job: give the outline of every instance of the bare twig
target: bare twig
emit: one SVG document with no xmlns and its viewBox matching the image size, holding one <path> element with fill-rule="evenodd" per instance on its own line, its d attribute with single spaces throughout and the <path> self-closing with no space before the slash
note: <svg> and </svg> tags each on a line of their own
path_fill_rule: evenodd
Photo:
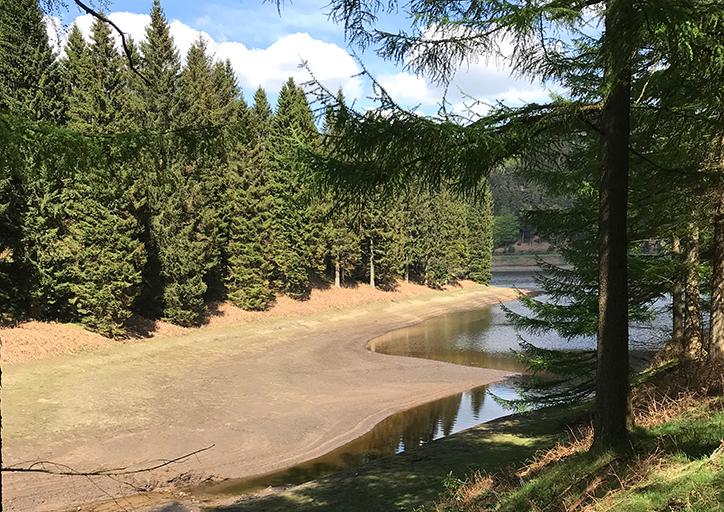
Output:
<svg viewBox="0 0 724 512">
<path fill-rule="evenodd" d="M 151 82 L 138 70 L 133 61 L 133 54 L 127 42 L 126 36 L 119 26 L 103 14 L 95 10 L 80 0 L 74 0 L 74 3 L 81 9 L 88 14 L 101 21 L 111 26 L 120 36 L 122 47 L 126 56 L 130 70 L 135 74 L 142 79 L 145 84 L 150 86 Z"/>
<path fill-rule="evenodd" d="M 2 472 L 15 473 L 42 473 L 63 476 L 116 476 L 136 474 L 155 470 L 184 460 L 192 456 L 211 449 L 216 445 L 212 444 L 208 446 L 169 460 L 161 459 L 158 464 L 144 468 L 138 469 L 129 469 L 130 466 L 110 469 L 102 469 L 86 472 L 78 471 L 67 465 L 51 461 L 36 461 L 26 467 L 11 466 L 2 468 Z M 49 465 L 64 469 L 59 471 L 44 468 Z"/>
</svg>

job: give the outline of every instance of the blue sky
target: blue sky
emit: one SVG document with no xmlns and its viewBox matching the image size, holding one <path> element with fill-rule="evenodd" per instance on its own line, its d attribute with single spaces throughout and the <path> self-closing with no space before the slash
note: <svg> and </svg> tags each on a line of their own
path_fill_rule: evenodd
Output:
<svg viewBox="0 0 724 512">
<path fill-rule="evenodd" d="M 333 91 L 342 86 L 347 96 L 363 109 L 370 105 L 371 83 L 354 76 L 360 69 L 344 39 L 343 28 L 328 19 L 327 0 L 286 0 L 280 15 L 274 3 L 249 0 L 167 0 L 161 4 L 171 24 L 172 33 L 182 55 L 199 35 L 208 40 L 210 49 L 218 59 L 230 59 L 245 95 L 248 99 L 257 86 L 263 86 L 273 101 L 282 82 L 291 75 L 301 82 L 309 78 L 307 72 L 297 67 L 305 59 L 318 79 Z M 502 101 L 509 104 L 546 100 L 547 92 L 543 86 L 511 77 L 509 68 L 482 59 L 469 67 L 459 71 L 448 92 L 448 99 L 455 109 L 463 110 L 467 95 L 488 103 Z M 371 50 L 359 55 L 365 66 L 398 102 L 409 108 L 417 108 L 426 114 L 435 114 L 443 92 L 423 76 L 416 76 L 393 64 L 379 59 Z M 117 24 L 137 40 L 142 37 L 151 4 L 151 0 L 117 0 L 107 2 L 106 9 Z M 76 22 L 86 35 L 92 20 L 70 3 L 67 12 L 58 13 L 62 21 L 57 39 L 62 47 L 65 28 Z M 385 18 L 387 28 L 406 27 L 405 14 L 394 14 Z"/>
</svg>

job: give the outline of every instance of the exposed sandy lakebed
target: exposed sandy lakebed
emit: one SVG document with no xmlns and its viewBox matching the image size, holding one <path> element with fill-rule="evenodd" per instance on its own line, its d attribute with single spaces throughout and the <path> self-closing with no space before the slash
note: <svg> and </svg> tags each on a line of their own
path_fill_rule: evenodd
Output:
<svg viewBox="0 0 724 512">
<path fill-rule="evenodd" d="M 106 477 L 55 476 L 40 474 L 3 474 L 3 505 L 7 511 L 60 510 L 114 497 L 123 505 L 122 496 L 136 493 L 138 488 L 152 488 L 175 480 L 179 484 L 207 479 L 240 478 L 280 469 L 317 457 L 367 432 L 385 417 L 413 406 L 502 379 L 509 373 L 419 359 L 384 355 L 368 351 L 366 345 L 373 338 L 448 311 L 474 308 L 516 298 L 515 290 L 492 287 L 475 287 L 398 301 L 231 327 L 200 330 L 186 335 L 114 347 L 3 367 L 3 466 L 8 466 L 26 461 L 49 460 L 82 471 L 131 466 L 144 467 L 214 444 L 213 448 L 152 473 L 144 473 L 114 481 Z"/>
</svg>

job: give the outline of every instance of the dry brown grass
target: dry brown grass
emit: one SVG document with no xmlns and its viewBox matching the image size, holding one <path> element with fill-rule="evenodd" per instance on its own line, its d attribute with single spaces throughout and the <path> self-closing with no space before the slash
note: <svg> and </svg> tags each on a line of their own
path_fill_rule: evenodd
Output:
<svg viewBox="0 0 724 512">
<path fill-rule="evenodd" d="M 496 488 L 500 487 L 500 482 L 496 481 L 496 476 L 478 471 L 474 471 L 464 482 L 458 481 L 453 483 L 452 487 L 448 486 L 448 493 L 445 498 L 433 504 L 431 512 L 447 512 L 454 510 L 457 512 L 477 511 L 484 510 L 481 506 L 481 497 L 494 493 Z"/>
<path fill-rule="evenodd" d="M 556 444 L 552 449 L 538 451 L 529 462 L 515 473 L 516 477 L 523 479 L 529 478 L 541 472 L 542 470 L 551 465 L 578 453 L 584 452 L 591 448 L 593 440 L 593 429 L 590 423 L 569 426 L 567 433 L 566 439 Z"/>
</svg>

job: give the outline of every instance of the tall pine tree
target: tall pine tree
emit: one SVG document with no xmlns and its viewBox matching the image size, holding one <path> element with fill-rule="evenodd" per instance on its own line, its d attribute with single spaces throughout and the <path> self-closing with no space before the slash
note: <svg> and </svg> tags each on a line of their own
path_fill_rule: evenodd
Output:
<svg viewBox="0 0 724 512">
<path fill-rule="evenodd" d="M 228 270 L 226 281 L 229 299 L 236 305 L 249 310 L 264 310 L 270 306 L 274 298 L 270 280 L 272 261 L 269 254 L 273 199 L 270 194 L 271 171 L 268 148 L 272 116 L 271 109 L 264 90 L 259 87 L 254 96 L 254 104 L 246 117 L 248 123 L 245 137 L 237 141 L 231 152 L 230 163 L 232 182 L 229 197 L 229 212 L 230 216 Z"/>
<path fill-rule="evenodd" d="M 145 251 L 138 237 L 140 228 L 134 212 L 141 198 L 136 185 L 136 166 L 105 159 L 89 168 L 79 169 L 65 185 L 67 189 L 63 196 L 68 201 L 64 206 L 69 239 L 75 246 L 70 287 L 70 301 L 77 317 L 94 330 L 113 336 L 124 333 L 124 322 L 131 316 L 131 307 L 140 289 L 141 271 L 145 262 Z M 84 45 L 77 27 L 73 29 L 69 38 L 64 68 L 67 85 L 68 122 L 71 127 L 86 132 L 104 133 L 118 131 L 124 124 L 125 106 L 129 103 L 125 62 L 116 49 L 108 25 L 96 19 L 92 29 L 92 44 Z"/>
<path fill-rule="evenodd" d="M 467 205 L 467 214 L 466 218 L 468 237 L 467 243 L 468 249 L 467 274 L 469 278 L 479 283 L 488 284 L 492 276 L 493 227 L 494 222 L 493 215 L 493 200 L 487 180 L 478 193 L 472 196 Z"/>
<path fill-rule="evenodd" d="M 279 94 L 278 105 L 272 124 L 269 144 L 271 160 L 270 192 L 273 199 L 273 215 L 270 232 L 271 247 L 273 258 L 275 287 L 293 298 L 303 299 L 308 297 L 311 290 L 310 275 L 312 270 L 310 218 L 310 210 L 308 190 L 308 171 L 301 158 L 299 148 L 318 144 L 318 136 L 312 114 L 303 91 L 290 79 L 283 85 Z"/>
<path fill-rule="evenodd" d="M 59 122 L 63 119 L 64 109 L 61 92 L 61 77 L 55 54 L 50 45 L 41 9 L 37 0 L 0 0 L 0 111 L 6 111 L 27 119 L 53 121 Z"/>
</svg>

